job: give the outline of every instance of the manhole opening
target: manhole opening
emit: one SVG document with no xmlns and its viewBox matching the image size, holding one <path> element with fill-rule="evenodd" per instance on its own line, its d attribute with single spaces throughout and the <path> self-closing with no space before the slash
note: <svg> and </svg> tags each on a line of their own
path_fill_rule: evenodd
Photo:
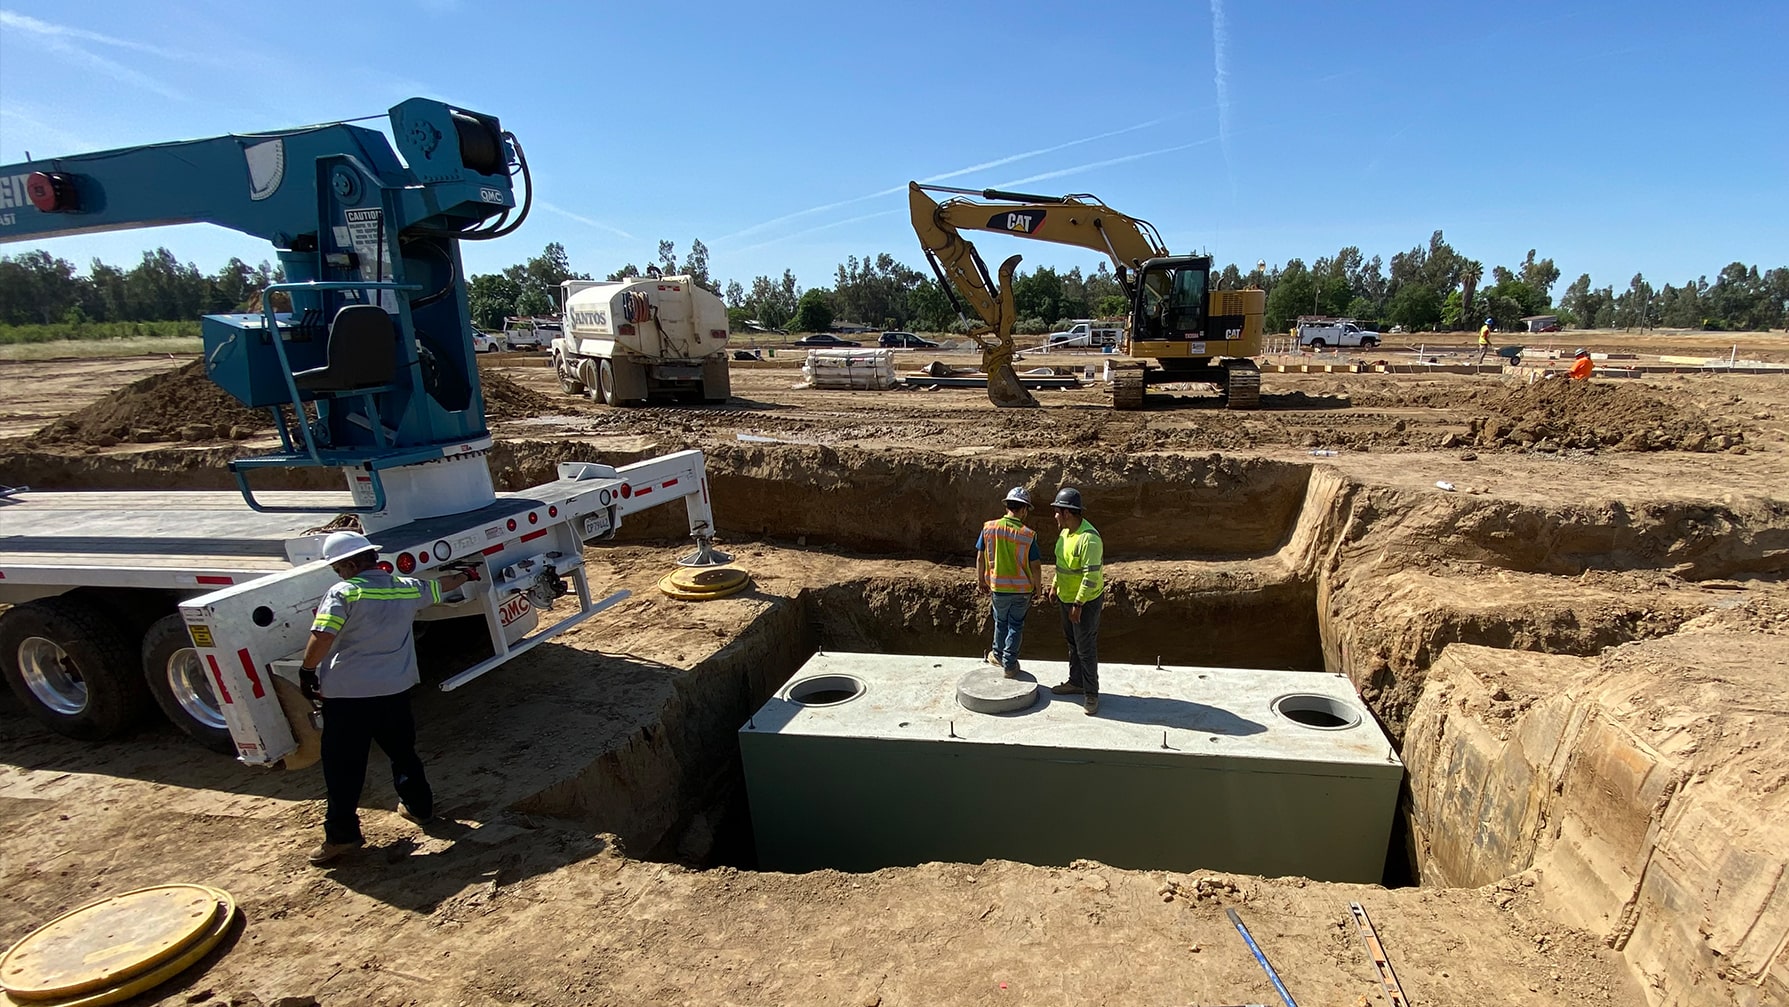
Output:
<svg viewBox="0 0 1789 1007">
<path fill-rule="evenodd" d="M 1341 730 L 1355 727 L 1361 723 L 1361 717 L 1358 711 L 1348 704 L 1328 696 L 1309 694 L 1294 694 L 1277 698 L 1272 705 L 1276 712 L 1287 719 L 1306 727 L 1323 730 Z"/>
<path fill-rule="evenodd" d="M 786 695 L 790 701 L 806 706 L 831 706 L 847 702 L 863 694 L 865 686 L 862 681 L 852 676 L 842 675 L 823 675 L 802 680 L 791 685 Z"/>
</svg>

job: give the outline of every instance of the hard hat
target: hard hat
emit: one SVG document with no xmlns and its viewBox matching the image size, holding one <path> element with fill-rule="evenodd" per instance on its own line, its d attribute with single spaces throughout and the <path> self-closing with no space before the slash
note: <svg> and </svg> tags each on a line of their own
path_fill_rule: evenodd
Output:
<svg viewBox="0 0 1789 1007">
<path fill-rule="evenodd" d="M 1584 348 L 1578 348 L 1575 353 L 1575 357 L 1580 358 L 1585 358 L 1590 356 L 1589 352 Z"/>
<path fill-rule="evenodd" d="M 1068 509 L 1078 512 L 1083 511 L 1083 505 L 1081 495 L 1077 489 L 1070 487 L 1064 487 L 1058 492 L 1051 507 Z"/>
<path fill-rule="evenodd" d="M 1487 317 L 1484 321 L 1485 325 L 1489 326 L 1495 324 L 1492 318 Z"/>
<path fill-rule="evenodd" d="M 337 531 L 328 535 L 323 543 L 322 558 L 326 561 L 332 563 L 366 552 L 376 551 L 378 547 L 373 544 L 361 533 L 349 531 Z"/>
<path fill-rule="evenodd" d="M 1028 491 L 1023 486 L 1015 486 L 1008 491 L 1004 499 L 1004 503 L 1021 505 L 1027 507 L 1032 506 Z"/>
</svg>

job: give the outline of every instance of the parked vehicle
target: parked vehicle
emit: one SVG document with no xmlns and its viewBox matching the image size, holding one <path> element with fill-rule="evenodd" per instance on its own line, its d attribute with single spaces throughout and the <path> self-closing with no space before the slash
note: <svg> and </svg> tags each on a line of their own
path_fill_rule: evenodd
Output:
<svg viewBox="0 0 1789 1007">
<path fill-rule="evenodd" d="M 1042 349 L 1071 348 L 1077 347 L 1092 348 L 1101 348 L 1118 345 L 1123 332 L 1119 326 L 1097 324 L 1092 320 L 1075 320 L 1068 330 L 1051 333 L 1046 338 Z"/>
<path fill-rule="evenodd" d="M 796 340 L 792 345 L 809 348 L 848 348 L 861 347 L 861 342 L 843 339 L 828 333 L 815 333 Z"/>
<path fill-rule="evenodd" d="M 474 351 L 478 353 L 499 352 L 506 348 L 504 337 L 500 334 L 474 330 L 472 339 Z"/>
<path fill-rule="evenodd" d="M 882 332 L 878 342 L 880 347 L 887 348 L 934 349 L 940 347 L 939 343 L 919 336 L 910 332 L 898 331 Z"/>
<path fill-rule="evenodd" d="M 1294 332 L 1299 345 L 1319 350 L 1330 347 L 1351 347 L 1374 348 L 1381 343 L 1381 335 L 1376 331 L 1361 329 L 1354 321 L 1345 319 L 1311 319 L 1301 318 Z"/>
<path fill-rule="evenodd" d="M 559 322 L 551 319 L 519 317 L 506 319 L 503 334 L 504 341 L 508 350 L 538 350 L 547 348 L 560 335 L 561 327 Z"/>
</svg>

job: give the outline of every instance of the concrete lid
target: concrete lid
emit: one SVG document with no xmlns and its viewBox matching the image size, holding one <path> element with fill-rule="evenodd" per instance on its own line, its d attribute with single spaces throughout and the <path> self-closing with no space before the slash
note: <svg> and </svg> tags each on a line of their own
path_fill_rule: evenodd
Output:
<svg viewBox="0 0 1789 1007">
<path fill-rule="evenodd" d="M 1166 758 L 1228 758 L 1329 767 L 1346 772 L 1349 766 L 1402 773 L 1392 744 L 1344 676 L 1318 672 L 1101 664 L 1101 708 L 1098 716 L 1085 716 L 1080 696 L 1054 696 L 1040 689 L 1044 700 L 1014 713 L 983 714 L 959 706 L 957 685 L 966 675 L 985 668 L 998 680 L 999 672 L 976 658 L 827 653 L 814 656 L 779 693 L 759 709 L 740 733 L 1004 746 L 1123 753 Z M 1026 661 L 1027 671 L 1044 685 L 1067 680 L 1067 663 Z M 812 705 L 797 701 L 809 692 L 825 701 Z"/>
</svg>

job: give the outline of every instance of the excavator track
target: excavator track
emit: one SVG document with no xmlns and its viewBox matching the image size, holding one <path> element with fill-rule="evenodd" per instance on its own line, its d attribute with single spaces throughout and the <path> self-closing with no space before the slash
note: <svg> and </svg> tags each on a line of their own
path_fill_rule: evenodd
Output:
<svg viewBox="0 0 1789 1007">
<path fill-rule="evenodd" d="M 1146 389 L 1146 369 L 1141 366 L 1129 366 L 1109 365 L 1113 408 L 1117 410 L 1140 410 L 1144 408 Z"/>
<path fill-rule="evenodd" d="M 1227 359 L 1221 362 L 1225 373 L 1225 407 L 1232 410 L 1253 410 L 1259 408 L 1260 398 L 1260 370 L 1256 361 L 1245 359 Z"/>
</svg>

